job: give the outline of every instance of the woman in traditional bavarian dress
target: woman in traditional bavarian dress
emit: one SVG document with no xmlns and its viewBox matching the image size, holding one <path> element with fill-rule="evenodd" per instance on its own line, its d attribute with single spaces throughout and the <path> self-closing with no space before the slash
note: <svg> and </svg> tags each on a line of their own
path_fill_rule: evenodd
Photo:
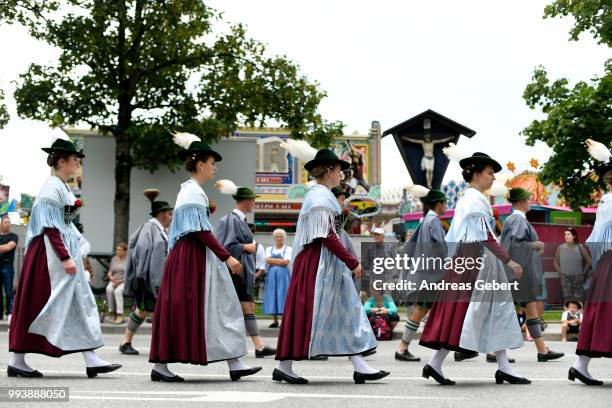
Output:
<svg viewBox="0 0 612 408">
<path fill-rule="evenodd" d="M 371 369 L 360 354 L 376 348 L 377 343 L 354 286 L 350 271 L 361 276 L 362 268 L 359 262 L 340 241 L 335 226 L 335 219 L 341 212 L 339 205 L 331 189 L 339 185 L 343 171 L 349 168 L 349 163 L 341 160 L 329 149 L 319 150 L 314 159 L 306 163 L 304 167 L 317 182 L 307 193 L 300 211 L 293 247 L 293 266 L 278 341 L 276 359 L 281 361 L 273 373 L 273 381 L 285 381 L 292 384 L 305 384 L 309 381 L 292 372 L 292 362 L 319 356 L 350 356 L 355 369 L 353 376 L 355 383 L 363 383 L 367 380 L 376 380 L 388 376 L 388 372 Z"/>
<path fill-rule="evenodd" d="M 51 147 L 41 149 L 49 154 L 47 161 L 54 173 L 43 185 L 34 203 L 29 221 L 26 239 L 26 248 L 9 334 L 9 349 L 12 353 L 6 374 L 11 377 L 43 377 L 42 373 L 29 367 L 25 361 L 25 353 L 34 353 L 57 357 L 81 351 L 85 359 L 87 376 L 91 378 L 121 368 L 120 364 L 110 364 L 100 359 L 93 350 L 103 346 L 98 310 L 83 267 L 79 242 L 80 234 L 72 221 L 81 205 L 65 182 L 78 171 L 83 154 L 77 150 L 72 142 L 58 138 Z"/>
<path fill-rule="evenodd" d="M 586 299 L 576 352 L 578 356 L 576 363 L 569 371 L 568 376 L 569 380 L 577 379 L 588 385 L 603 385 L 602 381 L 594 379 L 587 370 L 591 359 L 603 357 L 612 358 L 612 163 L 608 162 L 599 167 L 598 173 L 605 181 L 608 191 L 601 199 L 597 208 L 596 221 L 590 237 L 586 241 L 592 255 L 593 272 Z"/>
<path fill-rule="evenodd" d="M 167 367 L 167 363 L 187 363 L 203 365 L 223 360 L 227 361 L 232 382 L 260 371 L 261 367 L 248 367 L 238 359 L 247 354 L 243 313 L 229 273 L 238 274 L 241 270 L 241 264 L 228 253 L 215 237 L 209 217 L 209 201 L 201 185 L 213 178 L 216 171 L 216 162 L 221 161 L 222 157 L 196 136 L 184 133 L 175 134 L 175 142 L 186 150 L 182 151 L 180 157 L 185 163 L 185 169 L 191 173 L 191 179 L 183 183 L 176 202 L 169 237 L 169 252 L 166 262 L 155 308 L 149 361 L 155 364 L 151 374 L 151 381 L 184 382 L 183 378 L 172 373 Z"/>
<path fill-rule="evenodd" d="M 433 377 L 440 385 L 452 385 L 456 383 L 442 375 L 441 365 L 450 350 L 465 352 L 495 352 L 499 367 L 494 376 L 499 385 L 504 381 L 516 384 L 529 384 L 530 381 L 515 374 L 509 363 L 505 349 L 522 347 L 523 341 L 510 290 L 492 290 L 475 289 L 475 281 L 509 283 L 503 264 L 508 266 L 518 278 L 523 271 L 519 264 L 511 260 L 507 253 L 499 244 L 494 236 L 492 210 L 488 200 L 483 193 L 491 187 L 495 178 L 494 173 L 501 171 L 501 165 L 487 155 L 479 152 L 460 161 L 464 179 L 470 184 L 457 203 L 453 220 L 446 238 L 449 248 L 449 257 L 475 260 L 476 267 L 471 268 L 448 270 L 443 281 L 471 285 L 463 290 L 441 291 L 432 308 L 420 341 L 421 345 L 438 350 L 423 370 L 423 378 Z M 477 262 L 480 257 L 482 266 Z"/>
</svg>

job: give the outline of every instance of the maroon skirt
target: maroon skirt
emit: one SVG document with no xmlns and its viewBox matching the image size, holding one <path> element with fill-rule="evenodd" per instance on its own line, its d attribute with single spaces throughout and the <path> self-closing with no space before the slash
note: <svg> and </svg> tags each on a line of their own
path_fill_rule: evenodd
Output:
<svg viewBox="0 0 612 408">
<path fill-rule="evenodd" d="M 597 268 L 593 275 L 590 286 L 591 290 L 587 296 L 587 300 L 585 304 L 582 323 L 580 327 L 580 332 L 576 352 L 577 355 L 584 355 L 590 357 L 603 357 L 612 358 L 612 251 L 606 251 L 598 262 Z"/>
<path fill-rule="evenodd" d="M 437 299 L 431 309 L 422 334 L 420 340 L 419 344 L 426 347 L 437 350 L 444 348 L 449 350 L 467 352 L 459 346 L 464 321 L 469 306 L 473 288 L 479 272 L 477 268 L 466 270 L 463 274 L 458 274 L 451 270 L 447 271 L 443 279 L 445 282 L 470 284 L 470 289 L 462 291 L 458 290 L 440 291 Z M 456 257 L 477 257 L 479 245 L 464 245 L 458 249 Z"/>
<path fill-rule="evenodd" d="M 311 244 L 306 246 L 295 259 L 288 288 L 277 345 L 276 360 L 303 360 L 308 358 L 313 313 L 313 309 L 316 279 L 322 244 L 321 240 L 316 240 Z"/>
<path fill-rule="evenodd" d="M 40 313 L 48 301 L 51 293 L 51 287 L 44 238 L 42 234 L 31 240 L 23 260 L 23 264 L 15 299 L 9 334 L 9 351 L 17 353 L 33 353 L 42 354 L 52 357 L 59 357 L 68 354 L 87 350 L 76 350 L 64 351 L 49 343 L 44 336 L 27 332 L 30 326 Z"/>
<path fill-rule="evenodd" d="M 163 275 L 155 306 L 149 361 L 153 363 L 187 363 L 204 365 L 208 364 L 206 352 L 204 310 L 205 298 L 206 248 L 195 236 L 189 235 L 178 241 L 171 250 L 165 263 Z"/>
</svg>

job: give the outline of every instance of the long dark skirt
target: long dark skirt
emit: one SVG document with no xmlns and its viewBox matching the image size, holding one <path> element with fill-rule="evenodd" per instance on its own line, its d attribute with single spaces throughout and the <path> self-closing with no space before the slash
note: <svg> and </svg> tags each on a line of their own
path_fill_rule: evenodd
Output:
<svg viewBox="0 0 612 408">
<path fill-rule="evenodd" d="M 590 286 L 591 290 L 588 295 L 585 305 L 582 323 L 580 327 L 580 331 L 576 354 L 592 357 L 603 357 L 612 358 L 612 251 L 607 251 L 600 259 L 597 265 L 597 268 L 593 275 Z"/>
<path fill-rule="evenodd" d="M 23 264 L 15 299 L 9 334 L 9 351 L 19 353 L 33 353 L 42 354 L 52 357 L 60 357 L 64 355 L 86 350 L 74 350 L 64 351 L 48 342 L 46 338 L 38 334 L 33 334 L 28 332 L 29 327 L 38 316 L 48 301 L 51 294 L 51 288 L 44 237 L 44 233 L 31 240 L 23 260 Z"/>
</svg>

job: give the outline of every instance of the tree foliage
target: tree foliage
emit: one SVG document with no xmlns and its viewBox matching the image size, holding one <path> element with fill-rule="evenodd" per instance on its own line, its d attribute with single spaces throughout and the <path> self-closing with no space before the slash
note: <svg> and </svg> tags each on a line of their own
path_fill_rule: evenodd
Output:
<svg viewBox="0 0 612 408">
<path fill-rule="evenodd" d="M 4 102 L 4 94 L 3 90 L 0 89 L 0 129 L 1 129 L 8 124 L 9 119 L 10 119 L 7 108 Z"/>
<path fill-rule="evenodd" d="M 537 140 L 546 143 L 554 152 L 543 168 L 539 178 L 545 183 L 557 183 L 561 185 L 561 195 L 572 208 L 577 209 L 581 206 L 588 206 L 592 204 L 591 196 L 594 191 L 605 186 L 603 181 L 594 176 L 595 162 L 588 153 L 585 144 L 587 138 L 593 139 L 609 147 L 612 145 L 612 60 L 607 60 L 604 69 L 604 74 L 589 81 L 581 81 L 572 86 L 566 78 L 551 81 L 544 67 L 537 67 L 534 72 L 531 83 L 526 86 L 523 97 L 530 109 L 539 108 L 546 117 L 541 120 L 534 120 L 522 133 L 527 136 L 527 143 L 532 146 Z M 573 16 L 576 22 L 570 31 L 570 39 L 575 41 L 582 32 L 588 31 L 603 45 L 610 47 L 612 38 L 612 2 L 599 0 L 555 0 L 544 9 L 544 17 Z"/>
<path fill-rule="evenodd" d="M 591 205 L 590 195 L 599 187 L 604 188 L 603 181 L 594 179 L 590 171 L 594 169 L 596 164 L 586 151 L 585 140 L 591 138 L 608 146 L 612 146 L 612 61 L 608 61 L 604 75 L 589 82 L 579 82 L 572 87 L 566 78 L 550 81 L 546 71 L 543 67 L 536 68 L 531 83 L 526 87 L 523 97 L 530 108 L 534 109 L 538 106 L 545 115 L 543 120 L 534 120 L 522 133 L 527 136 L 527 144 L 532 145 L 537 141 L 543 141 L 553 149 L 553 155 L 543 167 L 540 177 L 544 183 L 560 183 L 562 187 L 561 194 L 572 208 Z"/>
<path fill-rule="evenodd" d="M 545 7 L 544 14 L 544 18 L 564 16 L 573 16 L 575 20 L 575 24 L 570 31 L 570 38 L 575 41 L 578 40 L 579 35 L 584 32 L 590 32 L 598 42 L 612 46 L 612 2 L 609 0 L 556 0 L 551 4 Z"/>
<path fill-rule="evenodd" d="M 134 165 L 154 172 L 160 165 L 177 166 L 177 149 L 171 141 L 171 131 L 190 131 L 211 142 L 228 135 L 240 125 L 257 126 L 271 123 L 286 126 L 295 138 L 310 137 L 315 146 L 327 146 L 342 130 L 342 123 L 325 121 L 318 112 L 319 103 L 326 95 L 318 83 L 303 75 L 296 64 L 283 56 L 268 56 L 264 44 L 249 38 L 242 24 L 225 24 L 219 12 L 209 7 L 201 0 L 64 0 L 32 1 L 4 0 L 0 6 L 0 20 L 27 25 L 32 36 L 59 49 L 60 55 L 56 63 L 48 65 L 33 64 L 20 76 L 15 94 L 18 114 L 23 117 L 46 121 L 53 126 L 86 124 L 116 138 L 117 144 L 115 171 L 117 187 L 115 198 L 115 241 L 127 239 L 127 221 L 129 206 L 129 173 Z"/>
</svg>

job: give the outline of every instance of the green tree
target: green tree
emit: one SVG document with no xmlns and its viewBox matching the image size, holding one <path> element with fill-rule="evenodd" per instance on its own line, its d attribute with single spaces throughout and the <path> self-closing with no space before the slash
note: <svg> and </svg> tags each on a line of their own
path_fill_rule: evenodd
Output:
<svg viewBox="0 0 612 408">
<path fill-rule="evenodd" d="M 3 90 L 0 89 L 0 129 L 2 129 L 8 122 L 10 118 L 8 112 L 7 108 L 4 102 L 4 95 Z"/>
<path fill-rule="evenodd" d="M 545 115 L 545 119 L 533 121 L 522 133 L 527 136 L 527 144 L 532 145 L 537 141 L 543 141 L 553 149 L 553 154 L 544 166 L 540 174 L 540 179 L 545 183 L 560 183 L 562 187 L 561 194 L 572 208 L 591 205 L 590 194 L 599 187 L 603 187 L 603 180 L 596 181 L 589 172 L 596 164 L 586 151 L 585 140 L 591 138 L 608 146 L 612 145 L 612 68 L 612 61 L 607 61 L 605 75 L 588 82 L 579 82 L 572 87 L 566 78 L 556 80 L 551 83 L 544 68 L 539 66 L 535 71 L 532 82 L 526 87 L 523 97 L 532 110 L 539 107 Z"/>
<path fill-rule="evenodd" d="M 581 33 L 588 31 L 600 42 L 612 47 L 612 2 L 609 0 L 555 0 L 553 3 L 545 7 L 544 16 L 546 18 L 562 16 L 573 16 L 575 20 L 575 24 L 570 31 L 570 39 L 576 41 Z"/>
<path fill-rule="evenodd" d="M 607 60 L 604 69 L 604 74 L 589 81 L 581 81 L 572 86 L 566 78 L 551 81 L 544 67 L 536 67 L 531 82 L 526 86 L 523 97 L 530 109 L 540 109 L 545 116 L 542 120 L 535 120 L 522 132 L 527 138 L 527 144 L 534 145 L 536 141 L 544 141 L 553 151 L 552 156 L 542 168 L 540 179 L 545 183 L 559 183 L 561 187 L 561 195 L 573 209 L 592 204 L 591 195 L 597 188 L 603 187 L 603 181 L 593 177 L 593 170 L 596 164 L 586 151 L 585 140 L 591 138 L 608 146 L 612 146 L 612 60 Z M 544 10 L 544 17 L 574 16 L 576 21 L 570 32 L 571 40 L 577 40 L 580 33 L 588 31 L 600 42 L 609 47 L 612 39 L 612 3 L 600 0 L 556 0 Z"/>
<path fill-rule="evenodd" d="M 153 171 L 161 165 L 176 168 L 178 148 L 172 143 L 170 131 L 191 131 L 210 143 L 229 134 L 240 125 L 257 126 L 271 122 L 287 126 L 295 139 L 313 135 L 312 141 L 315 146 L 327 146 L 342 130 L 342 123 L 324 121 L 318 111 L 319 102 L 326 96 L 318 84 L 301 74 L 297 65 L 283 56 L 267 56 L 264 45 L 248 37 L 243 26 L 224 23 L 219 12 L 209 7 L 201 0 L 65 0 L 31 1 L 5 0 L 0 7 L 0 19 L 26 25 L 33 37 L 58 48 L 62 52 L 56 64 L 47 66 L 32 64 L 20 77 L 15 94 L 18 114 L 23 117 L 47 121 L 53 126 L 86 124 L 116 139 L 115 169 L 114 242 L 128 239 L 130 173 L 133 166 Z"/>
</svg>

